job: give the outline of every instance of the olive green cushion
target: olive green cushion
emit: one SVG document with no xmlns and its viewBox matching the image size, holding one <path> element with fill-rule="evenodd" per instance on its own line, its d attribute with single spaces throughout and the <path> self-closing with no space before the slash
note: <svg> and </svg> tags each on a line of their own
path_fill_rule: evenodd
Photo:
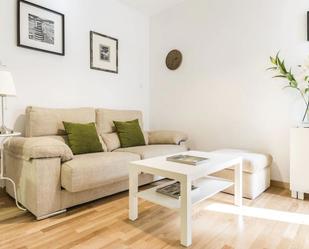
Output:
<svg viewBox="0 0 309 249">
<path fill-rule="evenodd" d="M 145 145 L 145 141 L 144 136 L 139 124 L 138 119 L 135 119 L 135 120 L 123 122 L 117 121 L 113 121 L 116 128 L 116 131 L 120 141 L 121 147 L 124 148 L 136 146 L 141 146 Z"/>
<path fill-rule="evenodd" d="M 68 143 L 74 155 L 79 154 L 92 153 L 97 152 L 101 152 L 103 151 L 102 146 L 99 139 L 96 128 L 95 123 L 81 124 L 77 123 L 63 122 L 65 129 L 66 132 L 68 136 Z"/>
</svg>

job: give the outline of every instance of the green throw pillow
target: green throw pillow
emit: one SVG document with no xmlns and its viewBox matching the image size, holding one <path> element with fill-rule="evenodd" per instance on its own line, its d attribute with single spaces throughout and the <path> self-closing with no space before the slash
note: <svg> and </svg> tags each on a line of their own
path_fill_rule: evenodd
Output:
<svg viewBox="0 0 309 249">
<path fill-rule="evenodd" d="M 70 147 L 74 155 L 79 154 L 92 153 L 97 152 L 101 152 L 103 151 L 102 146 L 99 139 L 96 128 L 95 123 L 83 124 L 75 123 L 63 122 L 68 138 L 69 147 Z"/>
<path fill-rule="evenodd" d="M 144 136 L 139 124 L 138 119 L 135 120 L 123 122 L 117 121 L 113 121 L 116 128 L 116 129 L 120 142 L 122 148 L 145 145 L 145 141 Z"/>
</svg>

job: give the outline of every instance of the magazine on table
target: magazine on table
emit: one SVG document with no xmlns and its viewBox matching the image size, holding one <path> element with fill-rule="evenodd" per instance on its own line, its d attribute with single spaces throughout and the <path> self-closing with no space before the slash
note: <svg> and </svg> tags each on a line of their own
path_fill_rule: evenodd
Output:
<svg viewBox="0 0 309 249">
<path fill-rule="evenodd" d="M 191 165 L 193 165 L 195 166 L 203 163 L 207 161 L 208 159 L 209 158 L 195 156 L 187 155 L 174 155 L 176 156 L 171 156 L 166 158 L 167 161 L 175 162 L 180 163 Z"/>
<path fill-rule="evenodd" d="M 180 182 L 177 181 L 177 182 L 161 187 L 156 189 L 156 192 L 163 194 L 176 199 L 179 199 L 180 195 Z M 191 190 L 194 190 L 199 188 L 193 185 L 191 186 Z"/>
</svg>

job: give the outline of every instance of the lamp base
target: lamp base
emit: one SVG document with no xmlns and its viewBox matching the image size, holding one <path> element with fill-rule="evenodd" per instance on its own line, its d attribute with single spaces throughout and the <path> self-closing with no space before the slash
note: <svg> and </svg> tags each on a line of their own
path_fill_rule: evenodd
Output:
<svg viewBox="0 0 309 249">
<path fill-rule="evenodd" d="M 0 129 L 0 135 L 9 134 L 11 134 L 15 132 L 13 130 L 8 128 L 5 126 L 1 126 Z"/>
</svg>

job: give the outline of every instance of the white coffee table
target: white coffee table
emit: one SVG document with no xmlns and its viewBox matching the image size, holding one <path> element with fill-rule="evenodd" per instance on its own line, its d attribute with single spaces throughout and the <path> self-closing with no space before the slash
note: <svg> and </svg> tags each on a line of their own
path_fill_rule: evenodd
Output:
<svg viewBox="0 0 309 249">
<path fill-rule="evenodd" d="M 204 200 L 229 187 L 234 185 L 235 194 L 234 199 L 234 204 L 238 206 L 242 206 L 242 157 L 236 156 L 195 151 L 189 151 L 181 154 L 186 154 L 210 158 L 206 162 L 197 166 L 194 166 L 167 161 L 165 156 L 131 162 L 129 166 L 129 219 L 133 221 L 138 218 L 138 197 L 168 208 L 179 210 L 181 222 L 181 244 L 189 247 L 192 243 L 192 205 Z M 181 196 L 178 200 L 156 192 L 156 189 L 164 185 L 157 186 L 143 191 L 138 192 L 138 175 L 142 172 L 173 179 L 180 182 L 181 188 Z M 234 182 L 228 180 L 208 176 L 211 174 L 232 166 L 236 166 L 234 171 L 235 177 Z M 192 182 L 198 189 L 191 191 Z"/>
</svg>

